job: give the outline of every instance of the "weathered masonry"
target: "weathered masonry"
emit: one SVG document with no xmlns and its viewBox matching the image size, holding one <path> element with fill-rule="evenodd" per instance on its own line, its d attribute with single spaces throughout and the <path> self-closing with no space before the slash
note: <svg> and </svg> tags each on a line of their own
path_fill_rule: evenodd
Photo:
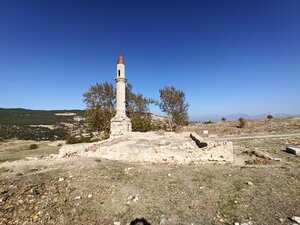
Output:
<svg viewBox="0 0 300 225">
<path fill-rule="evenodd" d="M 117 64 L 117 74 L 116 79 L 117 103 L 117 111 L 115 116 L 111 120 L 111 137 L 125 134 L 132 131 L 132 127 L 130 119 L 126 116 L 125 100 L 126 92 L 126 82 L 127 80 L 125 76 L 125 65 L 123 57 L 121 53 L 120 53 Z"/>
</svg>

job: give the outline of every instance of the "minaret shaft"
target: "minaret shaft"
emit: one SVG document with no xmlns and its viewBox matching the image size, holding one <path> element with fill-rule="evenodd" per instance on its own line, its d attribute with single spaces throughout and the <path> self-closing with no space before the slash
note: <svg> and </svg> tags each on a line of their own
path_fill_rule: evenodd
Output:
<svg viewBox="0 0 300 225">
<path fill-rule="evenodd" d="M 124 60 L 121 54 L 120 54 L 118 59 L 117 66 L 116 86 L 116 96 L 117 100 L 116 115 L 111 120 L 111 137 L 115 136 L 122 135 L 126 133 L 131 132 L 132 128 L 131 127 L 131 123 L 130 119 L 126 116 L 126 86 L 125 67 Z"/>
<path fill-rule="evenodd" d="M 116 83 L 117 97 L 117 113 L 120 114 L 125 114 L 126 106 L 125 102 L 126 94 L 126 86 L 125 69 L 125 65 L 123 64 L 117 64 L 117 74 Z"/>
<path fill-rule="evenodd" d="M 126 96 L 125 89 L 126 88 L 125 85 L 126 85 L 124 81 L 118 81 L 117 84 L 117 113 L 120 114 L 125 114 L 125 94 Z"/>
</svg>

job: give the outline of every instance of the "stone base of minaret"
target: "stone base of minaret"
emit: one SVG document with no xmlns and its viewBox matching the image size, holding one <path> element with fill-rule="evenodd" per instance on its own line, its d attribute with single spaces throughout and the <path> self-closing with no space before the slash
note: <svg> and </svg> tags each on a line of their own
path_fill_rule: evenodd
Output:
<svg viewBox="0 0 300 225">
<path fill-rule="evenodd" d="M 118 136 L 132 131 L 132 125 L 130 120 L 126 115 L 122 114 L 117 114 L 116 116 L 111 119 L 110 130 L 111 132 L 110 137 Z"/>
</svg>

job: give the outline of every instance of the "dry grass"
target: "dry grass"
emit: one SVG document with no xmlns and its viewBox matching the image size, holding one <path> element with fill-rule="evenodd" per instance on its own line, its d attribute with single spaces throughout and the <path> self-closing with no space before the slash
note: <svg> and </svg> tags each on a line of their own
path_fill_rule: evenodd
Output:
<svg viewBox="0 0 300 225">
<path fill-rule="evenodd" d="M 239 140 L 234 140 L 235 164 L 164 165 L 160 164 L 136 164 L 90 158 L 48 159 L 32 161 L 7 162 L 0 164 L 0 224 L 76 224 L 112 224 L 116 221 L 120 221 L 122 225 L 128 224 L 135 219 L 143 217 L 151 224 L 230 224 L 250 221 L 254 224 L 281 224 L 280 219 L 284 219 L 284 224 L 293 224 L 288 218 L 300 213 L 300 157 L 288 154 L 284 151 L 286 144 L 295 145 L 300 142 L 299 136 L 282 138 Z M 57 151 L 57 147 L 39 144 L 39 148 L 33 153 L 26 149 L 31 144 L 26 142 L 18 146 L 14 144 L 0 147 L 0 157 L 12 160 L 22 158 L 28 155 L 33 156 L 39 156 L 47 152 L 52 153 Z M 259 159 L 266 159 L 267 165 L 245 165 L 245 161 Z M 64 178 L 62 182 L 58 180 Z M 286 125 L 290 127 L 295 125 Z"/>
</svg>

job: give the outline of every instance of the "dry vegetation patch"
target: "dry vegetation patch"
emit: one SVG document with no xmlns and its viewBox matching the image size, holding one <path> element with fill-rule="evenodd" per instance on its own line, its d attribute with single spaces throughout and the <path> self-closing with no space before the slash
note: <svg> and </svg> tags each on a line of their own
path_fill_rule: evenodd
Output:
<svg viewBox="0 0 300 225">
<path fill-rule="evenodd" d="M 229 136 L 250 135 L 277 134 L 296 133 L 300 132 L 300 117 L 292 117 L 294 118 L 274 119 L 250 120 L 246 120 L 245 127 L 243 128 L 238 128 L 240 122 L 236 121 L 230 121 L 211 123 L 206 124 L 204 123 L 200 123 L 192 124 L 186 127 L 181 128 L 184 131 L 195 132 L 199 134 L 202 134 L 204 130 L 208 130 L 210 134 L 220 136 Z"/>
<path fill-rule="evenodd" d="M 300 210 L 299 189 L 300 182 L 299 175 L 300 170 L 298 166 L 290 170 L 280 167 L 242 168 L 237 166 L 208 164 L 198 165 L 149 165 L 116 162 L 105 160 L 96 160 L 92 158 L 77 158 L 58 163 L 50 164 L 46 167 L 27 167 L 19 168 L 23 173 L 12 170 L 8 171 L 2 171 L 1 177 L 0 204 L 0 224 L 15 224 L 27 222 L 33 224 L 112 224 L 116 221 L 126 224 L 137 218 L 143 217 L 151 224 L 182 224 L 233 224 L 234 222 L 251 221 L 255 224 L 279 224 L 279 219 L 282 218 L 288 221 L 287 217 L 297 214 Z"/>
<path fill-rule="evenodd" d="M 38 141 L 38 148 L 34 150 L 35 157 L 41 152 L 48 152 L 48 156 L 43 155 L 38 160 L 26 159 L 28 155 L 32 156 L 28 148 L 29 144 L 34 142 L 6 143 L 0 145 L 0 156 L 12 160 L 0 163 L 0 224 L 113 224 L 118 221 L 123 225 L 142 217 L 152 225 L 159 224 L 167 225 L 176 224 L 230 224 L 246 222 L 254 224 L 294 224 L 289 218 L 300 213 L 300 157 L 284 152 L 286 145 L 299 146 L 300 142 L 299 136 L 287 137 L 244 139 L 233 140 L 235 160 L 233 164 L 169 164 L 161 163 L 155 164 L 133 163 L 83 157 L 57 158 L 49 155 L 59 148 L 55 145 L 42 144 Z M 287 133 L 295 132 L 298 125 L 294 123 L 285 125 L 290 128 Z M 245 164 L 246 160 L 255 161 L 264 159 L 266 163 Z M 216 124 L 211 124 L 212 128 L 217 130 Z M 217 134 L 228 135 L 225 131 Z M 257 129 L 263 131 L 267 129 L 262 127 Z M 253 130 L 247 134 L 256 134 Z M 24 160 L 12 161 L 20 158 Z M 218 130 L 226 130 L 226 127 Z"/>
</svg>

